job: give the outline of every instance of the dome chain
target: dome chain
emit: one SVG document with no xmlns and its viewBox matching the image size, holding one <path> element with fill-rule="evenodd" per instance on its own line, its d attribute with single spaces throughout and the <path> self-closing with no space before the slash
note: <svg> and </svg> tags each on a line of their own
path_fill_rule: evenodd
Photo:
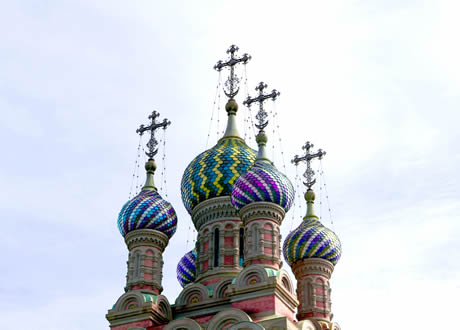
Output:
<svg viewBox="0 0 460 330">
<path fill-rule="evenodd" d="M 283 169 L 284 173 L 287 173 L 285 158 L 283 145 L 281 135 L 280 129 L 280 125 L 278 121 L 278 115 L 276 103 L 274 103 L 274 107 L 273 124 L 274 130 L 276 126 L 276 128 L 278 135 L 278 139 L 279 145 L 282 161 Z M 272 137 L 275 138 L 275 136 Z"/>
<path fill-rule="evenodd" d="M 216 90 L 214 99 L 213 103 L 211 119 L 210 120 L 207 138 L 206 145 L 206 150 L 208 147 L 209 141 L 211 133 L 212 125 L 214 118 L 215 111 L 216 105 L 216 101 L 219 95 L 219 103 L 220 101 L 220 95 L 221 77 L 221 73 L 219 72 L 217 85 L 216 86 Z M 219 107 L 220 109 L 220 104 Z"/>
<path fill-rule="evenodd" d="M 130 188 L 128 200 L 132 200 L 131 199 L 133 196 L 133 187 L 136 175 L 136 169 L 137 171 L 139 167 L 140 149 L 141 151 L 142 136 L 140 136 L 139 139 L 139 143 L 137 149 L 137 153 L 134 166 L 132 178 Z M 136 188 L 137 190 L 137 187 Z"/>
<path fill-rule="evenodd" d="M 296 207 L 296 203 L 297 203 L 299 211 L 299 214 L 302 214 L 301 210 L 302 206 L 302 203 L 300 193 L 300 178 L 298 170 L 298 166 L 296 164 L 296 174 L 295 179 L 296 193 L 297 191 L 296 198 L 295 197 L 294 200 L 293 210 L 291 223 L 290 230 L 291 232 L 296 217 L 297 217 Z"/>
<path fill-rule="evenodd" d="M 319 179 L 319 219 L 322 220 L 323 212 L 322 213 L 323 207 L 323 193 L 322 195 L 323 190 L 323 186 L 324 182 L 322 174 L 321 176 L 320 164 L 318 164 L 317 172 L 320 174 Z"/>
<path fill-rule="evenodd" d="M 138 161 L 137 165 L 136 180 L 136 190 L 135 194 L 137 195 L 139 192 L 141 188 L 141 183 L 139 182 L 140 164 L 142 162 Z M 141 156 L 138 158 L 142 157 L 144 161 L 145 157 L 146 151 L 143 145 L 142 147 L 142 155 L 144 156 Z"/>
<path fill-rule="evenodd" d="M 320 175 L 322 178 L 322 182 L 325 190 L 326 200 L 328 210 L 330 219 L 331 226 L 333 227 L 334 225 L 332 214 L 332 211 L 330 205 L 329 199 L 325 177 L 323 168 L 322 164 L 322 160 L 320 158 Z"/>
<path fill-rule="evenodd" d="M 247 116 L 249 119 L 246 118 L 246 121 L 249 128 L 249 131 L 252 127 L 253 135 L 249 134 L 249 139 L 247 140 L 251 141 L 254 135 L 255 138 L 256 134 L 255 129 L 255 125 L 253 119 L 252 113 L 251 112 L 251 108 L 248 106 L 246 106 L 247 112 Z M 246 100 L 249 96 L 249 92 L 247 80 L 248 80 L 247 73 L 247 67 L 245 63 L 244 66 L 244 78 L 245 92 Z"/>
<path fill-rule="evenodd" d="M 217 106 L 217 123 L 216 136 L 216 140 L 219 140 L 220 134 L 220 121 L 221 103 L 221 93 L 220 88 L 218 94 L 217 99 L 218 97 Z M 219 72 L 219 80 L 221 74 Z M 220 84 L 220 79 L 219 82 Z"/>
<path fill-rule="evenodd" d="M 165 197 L 168 198 L 167 186 L 166 173 L 166 131 L 164 128 L 163 133 L 162 141 L 163 146 L 162 161 L 161 177 L 161 181 L 160 188 L 162 193 L 164 193 Z"/>
</svg>

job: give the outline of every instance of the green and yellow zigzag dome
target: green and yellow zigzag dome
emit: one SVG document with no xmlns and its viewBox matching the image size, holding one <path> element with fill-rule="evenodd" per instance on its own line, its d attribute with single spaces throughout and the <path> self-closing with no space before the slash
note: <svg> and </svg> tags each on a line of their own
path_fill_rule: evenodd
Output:
<svg viewBox="0 0 460 330">
<path fill-rule="evenodd" d="M 247 146 L 244 140 L 239 137 L 231 136 L 225 136 L 212 148 L 205 151 L 196 157 L 187 167 L 182 178 L 181 187 L 181 193 L 183 202 L 187 210 L 190 214 L 195 206 L 204 201 L 215 197 L 224 196 L 230 196 L 234 182 L 254 163 L 256 156 L 256 151 Z"/>
</svg>

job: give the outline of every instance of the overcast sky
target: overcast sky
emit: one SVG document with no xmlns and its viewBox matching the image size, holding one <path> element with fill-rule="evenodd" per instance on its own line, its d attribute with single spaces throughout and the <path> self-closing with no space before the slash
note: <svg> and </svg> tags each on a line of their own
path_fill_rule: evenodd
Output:
<svg viewBox="0 0 460 330">
<path fill-rule="evenodd" d="M 294 183 L 296 171 L 289 161 L 307 140 L 328 151 L 323 163 L 334 229 L 342 241 L 343 255 L 331 278 L 334 319 L 345 329 L 432 329 L 451 328 L 459 309 L 460 286 L 459 165 L 460 81 L 459 5 L 457 1 L 206 1 L 73 1 L 4 1 L 0 5 L 0 137 L 2 161 L 0 167 L 0 204 L 2 219 L 0 290 L 0 329 L 108 329 L 105 315 L 124 290 L 128 251 L 116 226 L 117 214 L 128 198 L 139 139 L 135 132 L 154 108 L 173 122 L 166 134 L 167 194 L 178 214 L 179 227 L 165 252 L 164 293 L 172 304 L 181 290 L 174 276 L 177 262 L 192 246 L 191 220 L 180 199 L 180 181 L 187 164 L 206 147 L 218 75 L 211 67 L 220 59 L 226 59 L 225 51 L 232 42 L 254 57 L 247 66 L 247 84 L 250 94 L 261 79 L 282 93 L 274 108 L 266 108 L 278 113 L 281 141 L 269 136 L 275 147 L 275 164 L 283 170 L 280 149 L 284 150 L 287 173 Z M 298 203 L 282 225 L 283 237 L 299 223 L 304 207 Z M 219 114 L 215 106 L 209 148 L 214 144 L 225 117 L 222 97 Z M 238 97 L 240 130 L 243 134 L 247 113 L 242 105 L 244 87 Z M 330 217 L 323 203 L 322 214 L 325 225 L 331 227 Z M 253 137 L 247 141 L 255 148 Z M 326 201 L 324 192 L 319 200 Z"/>
</svg>

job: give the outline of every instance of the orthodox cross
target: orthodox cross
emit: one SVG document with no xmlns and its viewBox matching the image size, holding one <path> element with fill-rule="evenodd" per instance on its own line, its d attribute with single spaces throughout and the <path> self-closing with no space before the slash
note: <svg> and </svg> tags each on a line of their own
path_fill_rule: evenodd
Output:
<svg viewBox="0 0 460 330">
<path fill-rule="evenodd" d="M 320 149 L 315 153 L 310 153 L 310 149 L 314 147 L 314 145 L 309 142 L 308 142 L 301 148 L 306 151 L 306 152 L 305 156 L 301 157 L 300 158 L 297 154 L 292 161 L 292 163 L 293 163 L 297 166 L 299 162 L 303 162 L 302 161 L 307 163 L 307 168 L 304 174 L 303 175 L 307 181 L 303 183 L 305 184 L 303 185 L 307 186 L 309 190 L 314 185 L 316 181 L 313 177 L 315 173 L 313 169 L 311 167 L 311 161 L 315 158 L 322 159 L 322 157 L 327 153 L 321 149 Z"/>
<path fill-rule="evenodd" d="M 151 120 L 151 124 L 146 127 L 142 125 L 135 131 L 142 136 L 145 131 L 150 131 L 150 138 L 147 144 L 146 144 L 149 150 L 145 153 L 151 160 L 157 154 L 158 150 L 157 145 L 158 147 L 158 142 L 155 137 L 155 131 L 159 128 L 165 129 L 172 123 L 165 118 L 162 123 L 155 120 L 161 115 L 157 111 L 153 111 L 151 115 L 147 118 Z"/>
<path fill-rule="evenodd" d="M 255 118 L 259 121 L 259 124 L 254 124 L 259 130 L 263 130 L 268 124 L 267 118 L 268 116 L 267 112 L 263 109 L 263 102 L 266 100 L 271 98 L 274 101 L 281 94 L 274 88 L 270 94 L 263 94 L 264 89 L 267 88 L 267 84 L 260 82 L 258 86 L 254 90 L 259 91 L 259 95 L 257 97 L 253 98 L 248 97 L 242 104 L 246 105 L 250 107 L 252 103 L 257 102 L 259 103 L 259 110 Z"/>
<path fill-rule="evenodd" d="M 232 44 L 228 50 L 227 49 L 227 54 L 230 54 L 230 59 L 226 62 L 222 62 L 220 59 L 214 67 L 214 69 L 220 72 L 224 67 L 230 67 L 230 75 L 225 84 L 229 91 L 228 94 L 224 89 L 224 93 L 230 98 L 233 99 L 237 94 L 239 90 L 238 84 L 239 80 L 234 71 L 234 66 L 240 63 L 246 64 L 252 57 L 246 53 L 240 58 L 235 57 L 235 53 L 240 49 L 236 46 Z"/>
</svg>

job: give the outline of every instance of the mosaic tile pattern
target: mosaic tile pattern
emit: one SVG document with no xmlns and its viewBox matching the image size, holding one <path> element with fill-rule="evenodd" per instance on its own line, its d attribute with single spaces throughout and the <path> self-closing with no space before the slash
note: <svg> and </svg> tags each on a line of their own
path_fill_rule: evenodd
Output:
<svg viewBox="0 0 460 330">
<path fill-rule="evenodd" d="M 196 277 L 196 259 L 197 255 L 195 250 L 190 251 L 181 258 L 177 266 L 176 272 L 177 274 L 177 278 L 181 286 L 184 287 L 188 284 L 194 282 Z"/>
<path fill-rule="evenodd" d="M 212 148 L 198 155 L 187 167 L 182 178 L 181 187 L 182 200 L 188 212 L 191 213 L 194 207 L 203 201 L 215 197 L 231 195 L 232 186 L 236 180 L 241 174 L 245 173 L 255 160 L 256 156 L 256 152 L 247 146 L 243 140 L 238 138 L 223 138 Z"/>
<path fill-rule="evenodd" d="M 313 217 L 304 219 L 300 226 L 290 233 L 284 241 L 283 250 L 284 257 L 287 263 L 291 266 L 298 261 L 308 258 L 320 258 L 328 260 L 334 265 L 336 265 L 341 255 L 341 243 L 335 233 L 324 226 L 321 223 L 316 217 Z"/>
<path fill-rule="evenodd" d="M 125 204 L 119 214 L 118 221 L 118 226 L 121 233 L 124 237 L 129 232 L 138 229 L 154 229 L 167 235 L 169 238 L 175 233 L 177 225 L 177 218 L 175 210 L 170 203 L 166 201 L 154 190 L 145 190 L 140 192 L 137 196 L 132 199 Z"/>
<path fill-rule="evenodd" d="M 256 161 L 252 167 L 236 181 L 233 187 L 231 198 L 233 204 L 238 210 L 251 203 L 260 201 L 271 202 L 281 206 L 287 212 L 292 205 L 294 198 L 294 189 L 291 182 L 284 174 L 280 172 L 270 163 L 266 161 Z"/>
</svg>

